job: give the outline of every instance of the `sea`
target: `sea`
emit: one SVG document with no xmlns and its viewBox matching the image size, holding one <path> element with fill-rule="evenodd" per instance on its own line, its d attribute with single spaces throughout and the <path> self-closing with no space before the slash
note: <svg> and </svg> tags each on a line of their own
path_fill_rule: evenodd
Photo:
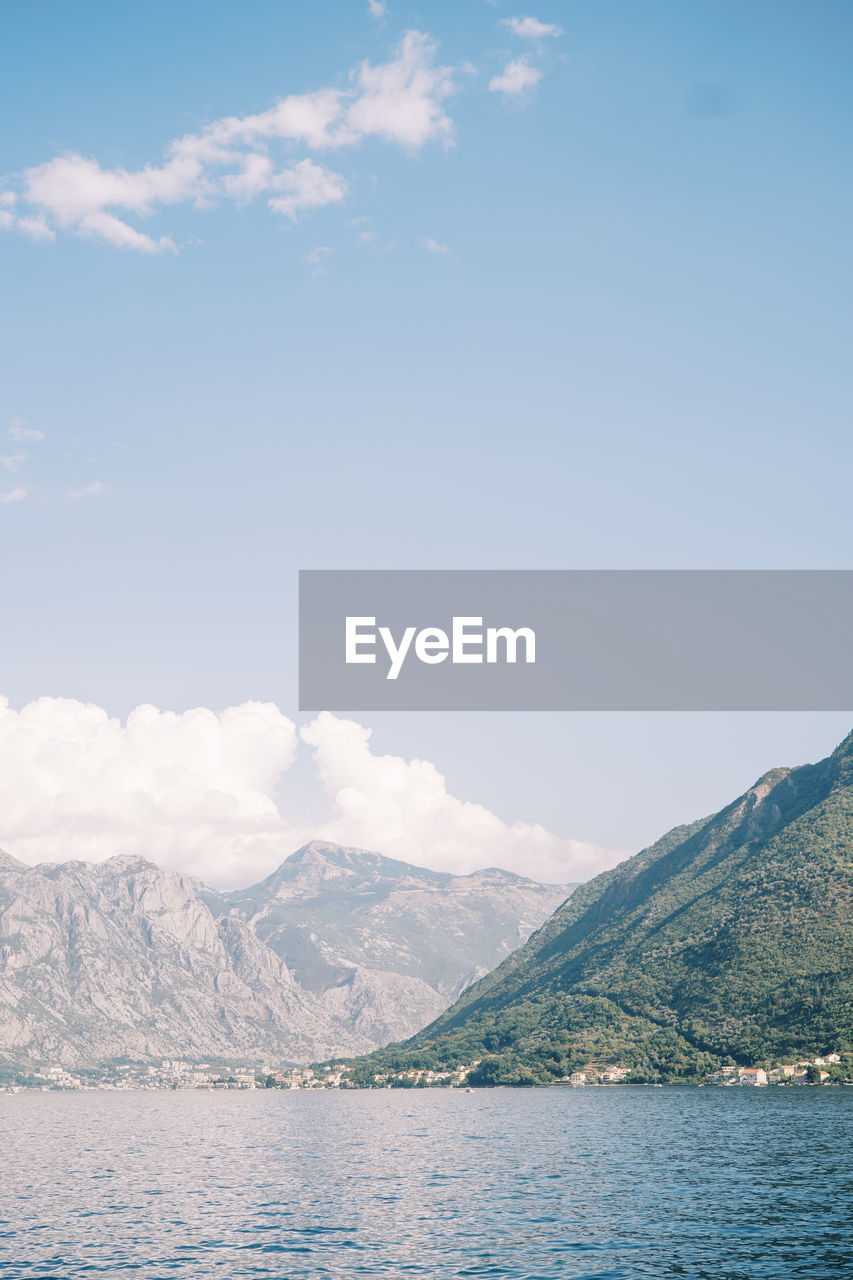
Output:
<svg viewBox="0 0 853 1280">
<path fill-rule="evenodd" d="M 612 1087 L 463 1090 L 27 1093 L 0 1095 L 0 1275 L 4 1279 L 132 1278 L 136 1280 L 195 1280 L 269 1277 L 278 1280 L 449 1277 L 612 1280 L 794 1280 L 849 1280 L 853 1275 L 853 1088 Z"/>
</svg>

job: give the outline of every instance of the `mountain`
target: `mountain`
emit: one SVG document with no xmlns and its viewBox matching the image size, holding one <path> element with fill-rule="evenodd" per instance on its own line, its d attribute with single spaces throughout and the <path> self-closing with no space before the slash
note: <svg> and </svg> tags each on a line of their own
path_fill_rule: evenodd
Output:
<svg viewBox="0 0 853 1280">
<path fill-rule="evenodd" d="M 222 894 L 195 880 L 138 858 L 115 857 L 101 864 L 74 862 L 29 867 L 0 854 L 0 1058 L 79 1065 L 121 1057 L 225 1057 L 298 1061 L 365 1052 L 416 1030 L 448 1005 L 466 983 L 491 968 L 529 935 L 571 891 L 566 887 L 540 885 L 499 870 L 453 878 L 357 850 L 312 844 L 288 858 L 273 876 L 249 889 Z"/>
<path fill-rule="evenodd" d="M 529 941 L 413 1039 L 355 1067 L 367 1079 L 381 1064 L 441 1066 L 484 1059 L 475 1079 L 483 1083 L 537 1083 L 560 1077 L 593 1061 L 631 1066 L 635 1078 L 693 1079 L 719 1061 L 777 1062 L 839 1049 L 853 1050 L 853 733 L 827 759 L 813 766 L 774 769 L 718 814 L 670 832 L 656 844 L 582 886 Z"/>
<path fill-rule="evenodd" d="M 471 984 L 516 949 L 570 892 L 570 887 L 538 884 L 497 868 L 460 876 L 431 871 L 372 853 L 313 842 L 289 858 L 273 875 L 255 887 L 224 896 L 230 914 L 244 920 L 261 940 L 286 962 L 303 988 L 343 1001 L 355 1028 L 378 1042 L 394 1038 L 394 1028 L 407 1023 L 423 1026 Z"/>
</svg>

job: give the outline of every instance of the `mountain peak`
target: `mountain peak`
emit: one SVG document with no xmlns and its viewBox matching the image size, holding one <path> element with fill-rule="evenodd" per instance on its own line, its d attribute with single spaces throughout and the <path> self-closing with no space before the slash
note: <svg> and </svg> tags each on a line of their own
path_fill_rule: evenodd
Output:
<svg viewBox="0 0 853 1280">
<path fill-rule="evenodd" d="M 142 870 L 161 871 L 160 866 L 140 855 L 128 854 L 119 854 L 111 857 L 98 864 L 102 869 L 108 869 L 112 872 L 123 874 L 135 870 Z"/>
<path fill-rule="evenodd" d="M 287 857 L 281 865 L 257 887 L 268 889 L 308 878 L 323 880 L 361 880 L 373 883 L 384 882 L 400 882 L 412 879 L 438 884 L 449 882 L 449 873 L 437 872 L 357 847 L 337 845 L 314 839 Z"/>
<path fill-rule="evenodd" d="M 853 729 L 834 750 L 831 758 L 853 758 Z"/>
<path fill-rule="evenodd" d="M 302 865 L 321 864 L 329 864 L 342 867 L 367 864 L 377 865 L 384 861 L 381 855 L 361 848 L 331 844 L 321 840 L 312 840 L 285 859 L 286 863 Z"/>
</svg>

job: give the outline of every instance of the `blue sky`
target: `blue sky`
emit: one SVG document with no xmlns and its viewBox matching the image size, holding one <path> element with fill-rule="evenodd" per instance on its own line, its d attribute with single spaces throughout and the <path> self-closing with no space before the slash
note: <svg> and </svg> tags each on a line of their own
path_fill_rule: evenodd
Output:
<svg viewBox="0 0 853 1280">
<path fill-rule="evenodd" d="M 140 702 L 180 710 L 264 700 L 295 714 L 295 574 L 299 567 L 850 567 L 851 118 L 852 11 L 845 3 L 539 3 L 531 10 L 477 0 L 418 7 L 389 0 L 384 17 L 371 17 L 366 3 L 55 4 L 9 0 L 4 8 L 2 192 L 2 369 L 0 505 L 3 690 L 15 707 L 44 695 L 91 701 L 122 717 Z M 629 849 L 727 800 L 769 766 L 823 755 L 850 728 L 851 715 L 829 716 L 372 716 L 375 749 L 434 760 L 455 795 L 609 848 Z M 315 147 L 302 138 L 256 144 L 283 171 L 308 160 L 333 176 L 327 203 L 274 212 L 269 200 L 305 200 L 304 169 L 242 203 L 216 187 L 164 205 L 98 208 L 165 249 L 122 248 L 73 217 L 55 169 L 47 170 L 50 206 L 28 200 L 26 172 L 75 153 L 107 173 L 162 166 L 173 139 L 202 137 L 215 121 L 264 113 L 285 96 L 338 91 L 346 109 L 359 99 L 358 67 L 393 64 L 406 31 L 428 35 L 417 64 L 432 80 L 433 124 L 398 127 L 407 107 L 383 98 L 372 118 Z M 298 764 L 284 779 L 284 804 L 310 815 L 319 803 L 316 778 Z M 515 64 L 542 77 L 517 94 L 489 88 Z M 518 35 L 507 20 L 531 16 L 562 34 Z"/>
</svg>

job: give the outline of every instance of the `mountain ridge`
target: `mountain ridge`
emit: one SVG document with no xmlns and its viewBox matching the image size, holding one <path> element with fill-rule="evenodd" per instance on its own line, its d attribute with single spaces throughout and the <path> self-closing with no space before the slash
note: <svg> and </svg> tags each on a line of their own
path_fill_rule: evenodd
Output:
<svg viewBox="0 0 853 1280">
<path fill-rule="evenodd" d="M 71 1066 L 118 1057 L 250 1057 L 284 1061 L 309 1061 L 319 1056 L 360 1053 L 417 1029 L 445 1007 L 463 986 L 506 954 L 549 914 L 571 887 L 545 886 L 518 878 L 484 887 L 476 876 L 458 879 L 368 852 L 313 842 L 289 857 L 261 884 L 223 893 L 192 877 L 137 856 L 119 854 L 97 864 L 75 860 L 28 867 L 9 856 L 0 858 L 0 1058 L 52 1060 Z M 351 946 L 344 936 L 349 922 L 359 935 Z M 407 932 L 416 934 L 414 945 L 402 946 Z M 443 968 L 436 957 L 445 952 L 450 959 Z"/>
<path fill-rule="evenodd" d="M 718 813 L 675 829 L 624 863 L 582 885 L 526 943 L 415 1037 L 378 1055 L 382 1060 L 439 1065 L 485 1057 L 496 1082 L 542 1082 L 583 1065 L 590 1058 L 625 1062 L 639 1077 L 692 1078 L 721 1060 L 752 1061 L 853 1046 L 853 733 L 823 762 L 771 770 Z"/>
</svg>

